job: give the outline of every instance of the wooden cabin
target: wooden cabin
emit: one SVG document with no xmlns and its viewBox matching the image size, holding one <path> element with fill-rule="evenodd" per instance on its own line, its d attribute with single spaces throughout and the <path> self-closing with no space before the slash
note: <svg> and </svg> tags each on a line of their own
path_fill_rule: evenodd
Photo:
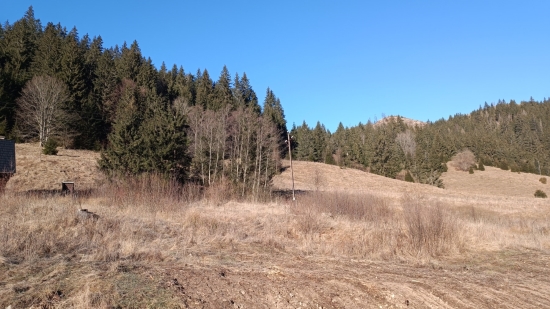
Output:
<svg viewBox="0 0 550 309">
<path fill-rule="evenodd" d="M 7 183 L 7 182 L 14 173 L 15 175 L 16 169 L 15 146 L 15 142 L 11 140 L 7 140 L 0 137 L 0 192 L 4 192 L 3 191 Z"/>
</svg>

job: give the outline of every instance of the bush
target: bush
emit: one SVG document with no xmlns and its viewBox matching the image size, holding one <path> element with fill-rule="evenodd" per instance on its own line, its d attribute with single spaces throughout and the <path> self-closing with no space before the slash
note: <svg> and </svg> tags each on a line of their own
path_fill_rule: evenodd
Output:
<svg viewBox="0 0 550 309">
<path fill-rule="evenodd" d="M 536 190 L 535 194 L 534 195 L 535 197 L 540 198 L 547 198 L 547 197 L 546 193 L 541 190 Z"/>
<path fill-rule="evenodd" d="M 470 167 L 469 172 L 469 174 L 474 174 L 474 170 L 473 167 Z"/>
<path fill-rule="evenodd" d="M 485 171 L 485 167 L 483 163 L 483 161 L 480 161 L 478 168 L 478 170 L 483 171 Z"/>
<path fill-rule="evenodd" d="M 469 171 L 471 167 L 475 164 L 475 157 L 472 151 L 468 150 L 469 149 L 465 149 L 463 150 L 452 157 L 452 165 L 458 170 L 465 171 Z"/>
<path fill-rule="evenodd" d="M 58 145 L 57 141 L 55 139 L 49 138 L 45 144 L 43 150 L 42 149 L 43 154 L 48 155 L 57 155 L 58 151 L 57 149 Z"/>
<path fill-rule="evenodd" d="M 500 163 L 499 161 L 498 167 L 503 170 L 509 170 L 509 167 L 506 161 L 501 161 Z"/>
<path fill-rule="evenodd" d="M 481 162 L 486 166 L 494 166 L 494 164 L 492 160 L 488 157 L 487 157 Z"/>
<path fill-rule="evenodd" d="M 547 178 L 546 177 L 542 177 L 538 180 L 543 184 L 547 184 Z"/>
<path fill-rule="evenodd" d="M 413 178 L 409 171 L 408 170 L 405 176 L 405 181 L 409 182 L 413 182 L 414 184 L 414 180 Z"/>
</svg>

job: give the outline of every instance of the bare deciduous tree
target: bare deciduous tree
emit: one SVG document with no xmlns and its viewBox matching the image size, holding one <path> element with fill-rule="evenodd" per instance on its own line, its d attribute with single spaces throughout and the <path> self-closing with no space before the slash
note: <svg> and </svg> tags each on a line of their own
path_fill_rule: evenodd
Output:
<svg viewBox="0 0 550 309">
<path fill-rule="evenodd" d="M 410 156 L 410 158 L 414 159 L 416 151 L 416 145 L 414 133 L 410 130 L 406 130 L 405 132 L 400 132 L 402 133 L 397 134 L 396 141 L 397 143 L 405 154 L 406 156 Z"/>
<path fill-rule="evenodd" d="M 51 136 L 61 131 L 67 119 L 67 115 L 62 108 L 63 104 L 68 100 L 67 89 L 66 85 L 58 79 L 48 76 L 36 76 L 26 84 L 22 91 L 21 96 L 17 101 L 17 124 L 20 131 L 26 139 L 38 138 L 42 147 Z"/>
<path fill-rule="evenodd" d="M 458 170 L 464 171 L 468 171 L 475 163 L 475 156 L 473 152 L 468 149 L 464 149 L 452 157 L 452 165 Z"/>
</svg>

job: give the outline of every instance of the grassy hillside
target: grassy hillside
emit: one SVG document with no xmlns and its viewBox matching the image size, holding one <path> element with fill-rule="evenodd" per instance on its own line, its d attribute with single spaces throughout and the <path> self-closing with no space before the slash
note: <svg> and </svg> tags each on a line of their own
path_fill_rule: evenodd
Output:
<svg viewBox="0 0 550 309">
<path fill-rule="evenodd" d="M 103 174 L 99 172 L 97 168 L 98 152 L 83 150 L 75 150 L 59 148 L 59 153 L 55 156 L 51 156 L 43 155 L 40 148 L 36 142 L 31 144 L 16 144 L 16 164 L 17 172 L 9 181 L 7 185 L 7 189 L 12 191 L 21 192 L 36 190 L 60 190 L 62 181 L 75 181 L 75 189 L 82 190 L 92 189 L 96 187 L 105 180 Z"/>
<path fill-rule="evenodd" d="M 550 300 L 546 295 L 550 287 L 550 212 L 547 199 L 538 199 L 509 189 L 522 182 L 528 192 L 547 185 L 533 183 L 522 174 L 492 170 L 472 174 L 449 171 L 445 176 L 447 189 L 395 180 L 355 170 L 308 162 L 294 162 L 294 174 L 299 192 L 295 203 L 276 193 L 265 203 L 231 198 L 227 186 L 212 187 L 205 191 L 190 185 L 181 189 L 155 178 L 142 178 L 131 182 L 101 187 L 88 197 L 28 196 L 9 190 L 0 199 L 0 307 L 85 308 L 379 308 L 503 308 L 550 307 Z M 40 173 L 54 170 L 63 156 L 43 158 L 44 169 L 38 169 L 33 179 L 43 179 Z M 288 190 L 291 186 L 289 168 L 272 181 L 277 190 Z M 35 164 L 17 165 L 20 179 L 37 188 L 46 188 L 46 184 L 31 184 L 32 179 L 23 177 Z M 94 154 L 75 152 L 73 161 L 90 160 L 77 166 L 91 164 Z M 18 163 L 35 153 L 31 145 L 24 145 L 31 154 L 18 151 Z M 90 179 L 100 179 L 93 169 L 84 168 Z M 82 214 L 81 207 L 94 212 L 99 218 Z M 490 187 L 476 191 L 474 187 L 486 182 Z M 511 187 L 499 189 L 498 179 Z"/>
<path fill-rule="evenodd" d="M 295 185 L 296 190 L 346 191 L 355 192 L 365 192 L 397 198 L 406 193 L 440 195 L 445 197 L 456 196 L 472 196 L 487 195 L 494 199 L 519 198 L 534 199 L 534 192 L 539 189 L 550 194 L 550 184 L 543 184 L 538 180 L 542 177 L 549 177 L 526 173 L 519 173 L 492 167 L 485 167 L 485 171 L 476 171 L 472 174 L 451 168 L 441 176 L 445 189 L 436 188 L 432 186 L 405 182 L 350 168 L 341 168 L 337 166 L 305 161 L 293 161 Z M 282 174 L 277 176 L 273 179 L 274 188 L 288 189 L 292 187 L 291 178 L 290 162 L 286 160 L 283 164 L 284 170 Z"/>
</svg>

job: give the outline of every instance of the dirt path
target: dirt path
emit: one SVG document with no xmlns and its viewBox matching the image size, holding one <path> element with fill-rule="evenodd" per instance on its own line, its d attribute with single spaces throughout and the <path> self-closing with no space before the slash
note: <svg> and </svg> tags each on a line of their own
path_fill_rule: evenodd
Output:
<svg viewBox="0 0 550 309">
<path fill-rule="evenodd" d="M 470 261 L 455 261 L 418 264 L 347 260 L 332 260 L 320 257 L 300 257 L 281 254 L 259 255 L 255 256 L 238 254 L 231 255 L 233 260 L 224 262 L 217 259 L 205 259 L 202 263 L 156 269 L 165 285 L 177 293 L 187 308 L 422 308 L 550 308 L 550 260 L 548 256 L 535 253 L 507 252 L 506 256 L 490 255 L 471 257 Z"/>
</svg>

